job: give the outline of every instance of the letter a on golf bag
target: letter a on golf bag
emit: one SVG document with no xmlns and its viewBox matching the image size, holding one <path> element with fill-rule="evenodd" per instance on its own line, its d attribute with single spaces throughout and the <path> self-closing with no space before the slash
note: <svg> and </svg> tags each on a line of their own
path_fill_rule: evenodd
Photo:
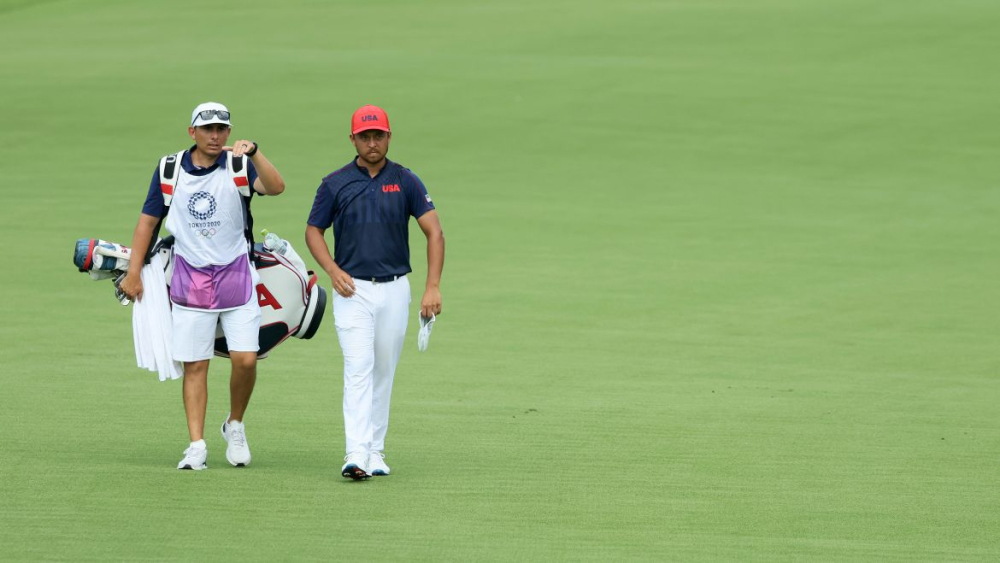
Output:
<svg viewBox="0 0 1000 563">
<path fill-rule="evenodd" d="M 267 358 L 269 351 L 290 337 L 309 340 L 316 333 L 322 320 L 327 301 L 325 289 L 317 284 L 317 275 L 312 271 L 307 271 L 305 265 L 290 246 L 285 255 L 269 252 L 258 242 L 254 247 L 252 258 L 260 277 L 256 292 L 261 311 L 258 358 Z M 164 254 L 167 264 L 165 271 L 168 289 L 173 270 L 173 254 L 170 250 L 174 241 L 172 236 L 160 241 L 155 250 Z M 217 356 L 228 357 L 228 348 L 221 326 L 217 326 L 214 350 Z"/>
<path fill-rule="evenodd" d="M 309 339 L 315 335 L 322 321 L 327 299 L 325 290 L 317 284 L 317 276 L 313 271 L 309 271 L 290 245 L 284 255 L 269 252 L 259 243 L 254 245 L 253 256 L 260 278 L 256 291 L 261 310 L 261 323 L 259 337 L 259 358 L 265 358 L 272 349 L 290 337 Z M 89 273 L 94 280 L 113 279 L 116 283 L 116 295 L 123 306 L 130 303 L 117 287 L 127 271 L 131 256 L 130 249 L 122 245 L 98 239 L 81 239 L 75 244 L 74 263 L 80 272 Z M 165 265 L 164 273 L 168 288 L 173 269 L 173 236 L 159 241 L 153 248 L 153 253 L 160 253 Z M 221 328 L 217 327 L 214 353 L 218 356 L 228 357 L 228 349 Z"/>
</svg>

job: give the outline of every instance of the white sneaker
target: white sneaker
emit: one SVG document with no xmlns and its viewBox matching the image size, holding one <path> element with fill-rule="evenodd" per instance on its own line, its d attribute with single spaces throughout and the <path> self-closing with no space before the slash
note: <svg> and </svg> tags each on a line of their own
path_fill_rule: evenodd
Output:
<svg viewBox="0 0 1000 563">
<path fill-rule="evenodd" d="M 207 468 L 207 447 L 201 447 L 189 446 L 184 452 L 184 457 L 179 463 L 177 468 L 183 470 L 202 470 Z"/>
<path fill-rule="evenodd" d="M 369 454 L 367 468 L 369 473 L 374 476 L 386 476 L 390 474 L 390 469 L 384 461 L 385 454 L 380 451 L 371 451 Z"/>
<path fill-rule="evenodd" d="M 250 464 L 251 458 L 251 454 L 245 432 L 245 425 L 240 421 L 228 421 L 229 416 L 228 413 L 221 427 L 222 435 L 228 444 L 226 452 L 226 459 L 235 467 L 242 467 Z"/>
<path fill-rule="evenodd" d="M 368 456 L 360 452 L 352 452 L 345 457 L 345 464 L 342 468 L 342 475 L 346 478 L 357 480 L 364 480 L 370 477 L 366 470 Z"/>
</svg>

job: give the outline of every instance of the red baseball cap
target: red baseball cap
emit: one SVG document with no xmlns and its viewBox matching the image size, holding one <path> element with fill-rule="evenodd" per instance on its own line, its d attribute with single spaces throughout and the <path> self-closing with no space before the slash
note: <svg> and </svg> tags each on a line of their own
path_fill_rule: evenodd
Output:
<svg viewBox="0 0 1000 563">
<path fill-rule="evenodd" d="M 351 132 L 352 135 L 367 130 L 376 129 L 374 130 L 390 131 L 389 121 L 386 113 L 383 109 L 373 105 L 365 105 L 355 111 L 352 117 Z"/>
</svg>

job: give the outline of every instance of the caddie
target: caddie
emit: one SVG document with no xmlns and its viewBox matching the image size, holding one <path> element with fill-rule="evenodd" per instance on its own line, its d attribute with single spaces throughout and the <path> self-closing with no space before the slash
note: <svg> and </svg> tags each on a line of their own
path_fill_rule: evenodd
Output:
<svg viewBox="0 0 1000 563">
<path fill-rule="evenodd" d="M 188 149 L 162 158 L 156 169 L 132 239 L 132 259 L 126 277 L 121 284 L 122 291 L 135 300 L 142 299 L 141 257 L 146 256 L 165 216 L 165 227 L 175 237 L 173 274 L 170 283 L 173 359 L 184 364 L 183 397 L 190 440 L 177 469 L 199 470 L 207 468 L 207 447 L 204 438 L 209 360 L 213 356 L 216 326 L 221 323 L 231 358 L 230 397 L 231 410 L 222 423 L 222 434 L 227 443 L 226 458 L 234 466 L 246 466 L 252 461 L 243 420 L 255 384 L 259 329 L 261 313 L 255 289 L 258 276 L 251 259 L 253 221 L 249 206 L 254 194 L 275 195 L 284 192 L 284 179 L 254 141 L 241 139 L 229 144 L 231 116 L 227 106 L 209 101 L 194 108 L 187 132 L 195 144 Z"/>
</svg>

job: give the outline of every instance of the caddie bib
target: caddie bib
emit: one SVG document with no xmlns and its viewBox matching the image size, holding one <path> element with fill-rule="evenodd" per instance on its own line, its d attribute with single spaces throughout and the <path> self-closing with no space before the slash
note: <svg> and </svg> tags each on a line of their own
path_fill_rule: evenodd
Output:
<svg viewBox="0 0 1000 563">
<path fill-rule="evenodd" d="M 253 294 L 254 272 L 249 262 L 247 242 L 244 233 L 243 205 L 239 191 L 226 169 L 219 167 L 204 176 L 197 176 L 181 171 L 174 191 L 172 205 L 166 221 L 166 227 L 175 237 L 174 253 L 176 257 L 170 291 L 171 301 L 180 306 L 201 309 L 223 310 L 238 307 L 247 303 Z"/>
</svg>

